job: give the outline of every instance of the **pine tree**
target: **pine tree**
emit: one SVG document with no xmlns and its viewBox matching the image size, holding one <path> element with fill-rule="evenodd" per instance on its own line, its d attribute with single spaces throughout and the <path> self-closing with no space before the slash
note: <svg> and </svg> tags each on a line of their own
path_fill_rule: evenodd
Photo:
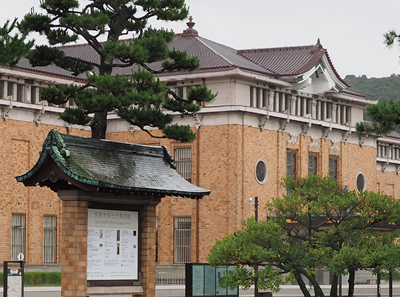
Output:
<svg viewBox="0 0 400 298">
<path fill-rule="evenodd" d="M 182 98 L 167 88 L 166 84 L 155 78 L 156 74 L 181 70 L 194 70 L 200 65 L 197 57 L 190 57 L 184 52 L 169 49 L 168 45 L 173 39 L 175 33 L 162 29 L 155 29 L 147 24 L 150 18 L 167 21 L 185 20 L 189 12 L 183 0 L 89 0 L 87 6 L 81 7 L 78 0 L 42 0 L 40 6 L 47 14 L 30 13 L 26 15 L 19 26 L 22 33 L 37 32 L 47 37 L 49 45 L 38 46 L 27 55 L 32 66 L 46 66 L 52 64 L 67 70 L 76 76 L 86 73 L 87 82 L 84 86 L 70 85 L 57 86 L 41 90 L 41 98 L 55 104 L 62 104 L 73 98 L 76 107 L 66 108 L 61 115 L 62 119 L 72 124 L 87 125 L 91 127 L 93 138 L 105 138 L 108 113 L 114 111 L 124 119 L 155 137 L 148 128 L 160 128 L 164 134 L 157 137 L 165 137 L 183 141 L 190 141 L 196 138 L 190 127 L 172 124 L 171 112 L 179 112 L 184 115 L 192 115 L 199 111 L 201 102 L 208 102 L 216 97 L 205 87 L 190 88 L 187 98 Z M 67 54 L 62 47 L 80 40 L 85 41 L 93 51 L 96 59 L 85 59 Z M 131 76 L 115 74 L 115 69 L 133 68 Z M 161 67 L 152 70 L 150 63 L 159 62 Z M 123 39 L 126 35 L 130 39 Z"/>
<path fill-rule="evenodd" d="M 361 122 L 356 124 L 356 130 L 359 135 L 364 135 L 383 136 L 395 130 L 398 131 L 400 122 L 400 99 L 394 100 L 382 101 L 375 105 L 368 105 L 365 110 L 366 110 L 366 115 L 369 121 L 370 122 Z M 400 44 L 400 34 L 393 30 L 387 32 L 383 35 L 386 46 L 391 47 L 396 43 Z"/>
<path fill-rule="evenodd" d="M 17 19 L 14 19 L 14 21 L 10 23 L 9 19 L 0 29 L 0 65 L 15 66 L 22 57 L 32 48 L 34 44 L 33 40 L 26 42 L 26 34 L 19 35 L 17 33 L 12 36 L 13 30 L 17 28 Z"/>
</svg>

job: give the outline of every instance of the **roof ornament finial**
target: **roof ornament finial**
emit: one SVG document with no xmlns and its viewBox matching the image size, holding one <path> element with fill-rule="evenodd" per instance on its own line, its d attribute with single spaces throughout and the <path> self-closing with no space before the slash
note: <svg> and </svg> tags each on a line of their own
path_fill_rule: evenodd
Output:
<svg viewBox="0 0 400 298">
<path fill-rule="evenodd" d="M 317 41 L 316 45 L 322 48 L 322 46 L 320 42 L 320 38 L 318 38 Z"/>
<path fill-rule="evenodd" d="M 188 27 L 187 29 L 183 31 L 183 35 L 192 35 L 197 36 L 198 34 L 197 30 L 196 30 L 193 28 L 195 24 L 195 22 L 193 22 L 193 17 L 191 16 L 189 16 L 189 22 L 186 23 Z"/>
</svg>

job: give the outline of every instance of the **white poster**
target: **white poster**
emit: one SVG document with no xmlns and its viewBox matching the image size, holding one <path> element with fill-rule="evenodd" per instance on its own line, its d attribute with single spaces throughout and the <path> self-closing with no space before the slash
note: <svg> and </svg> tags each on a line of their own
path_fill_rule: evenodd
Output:
<svg viewBox="0 0 400 298">
<path fill-rule="evenodd" d="M 99 209 L 88 209 L 88 242 L 87 265 L 87 280 L 134 280 L 138 279 L 138 212 L 130 211 L 107 210 Z"/>
</svg>

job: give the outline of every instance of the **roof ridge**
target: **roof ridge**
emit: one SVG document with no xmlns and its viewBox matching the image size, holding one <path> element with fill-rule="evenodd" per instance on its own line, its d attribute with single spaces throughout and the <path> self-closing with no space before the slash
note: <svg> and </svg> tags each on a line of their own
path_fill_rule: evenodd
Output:
<svg viewBox="0 0 400 298">
<path fill-rule="evenodd" d="M 317 45 L 306 45 L 304 46 L 290 46 L 282 47 L 264 48 L 260 48 L 246 49 L 242 49 L 237 51 L 240 55 L 240 53 L 259 52 L 267 52 L 276 51 L 293 50 L 304 49 L 308 49 L 312 48 L 317 47 L 323 50 L 326 50 L 323 48 L 321 48 Z"/>
<path fill-rule="evenodd" d="M 231 65 L 234 65 L 234 63 L 232 62 L 227 58 L 221 54 L 216 51 L 206 43 L 201 39 L 203 39 L 205 38 L 202 38 L 198 36 L 195 37 L 195 38 L 206 47 L 213 52 L 219 56 Z M 229 47 L 228 48 L 235 50 L 237 54 L 237 50 Z M 208 40 L 208 39 L 204 39 L 206 40 Z M 224 46 L 223 44 L 222 46 Z"/>
</svg>

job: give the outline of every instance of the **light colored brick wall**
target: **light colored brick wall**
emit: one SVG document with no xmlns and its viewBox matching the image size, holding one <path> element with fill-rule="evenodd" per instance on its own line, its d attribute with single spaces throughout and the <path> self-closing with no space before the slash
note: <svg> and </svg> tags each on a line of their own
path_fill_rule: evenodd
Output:
<svg viewBox="0 0 400 298">
<path fill-rule="evenodd" d="M 0 119 L 0 130 L 1 134 L 0 149 L 0 185 L 2 190 L 1 194 L 0 213 L 0 224 L 5 228 L 0 230 L 0 236 L 4 241 L 0 241 L 0 260 L 10 260 L 11 256 L 11 213 L 17 213 L 26 214 L 26 246 L 25 261 L 29 264 L 39 264 L 43 263 L 43 215 L 53 215 L 57 216 L 58 241 L 61 237 L 60 233 L 61 219 L 61 204 L 57 195 L 49 189 L 44 187 L 25 187 L 23 184 L 16 181 L 15 177 L 24 173 L 33 167 L 39 157 L 43 142 L 47 135 L 50 129 L 55 128 L 62 133 L 67 133 L 66 128 L 26 122 Z M 81 135 L 89 136 L 90 132 L 73 129 L 70 133 Z M 60 251 L 59 240 L 57 246 L 57 251 Z"/>
<path fill-rule="evenodd" d="M 312 152 L 318 155 L 318 173 L 328 176 L 329 170 L 329 156 L 338 156 L 338 180 L 351 189 L 355 189 L 356 175 L 361 172 L 367 177 L 367 189 L 377 191 L 376 183 L 377 179 L 375 148 L 340 142 L 336 151 L 331 141 L 322 139 L 317 140 L 318 147 L 312 147 L 312 138 L 300 136 L 296 139 L 298 144 L 289 144 L 290 137 L 288 133 L 236 125 L 220 125 L 218 126 L 202 126 L 198 133 L 198 139 L 192 143 L 192 163 L 193 167 L 192 183 L 212 191 L 211 195 L 200 200 L 199 223 L 200 232 L 199 239 L 199 248 L 200 262 L 205 262 L 210 249 L 216 240 L 241 228 L 243 221 L 247 218 L 254 215 L 254 207 L 248 203 L 248 198 L 258 196 L 259 202 L 259 220 L 265 220 L 267 216 L 264 205 L 274 197 L 280 196 L 286 192 L 280 185 L 281 179 L 286 176 L 286 152 L 289 149 L 297 152 L 297 176 L 302 177 L 308 176 L 308 154 Z M 196 200 L 172 198 L 163 198 L 157 209 L 159 232 L 159 264 L 173 264 L 173 217 L 192 215 L 192 261 L 195 262 L 196 246 Z M 140 131 L 133 134 L 128 133 L 110 134 L 110 138 L 124 141 L 155 145 L 154 140 Z M 255 178 L 255 165 L 260 158 L 266 162 L 268 169 L 268 178 L 265 184 L 259 184 Z M 167 146 L 172 153 L 174 146 L 180 145 L 161 138 L 158 144 Z M 393 177 L 392 181 L 385 184 L 386 190 L 390 192 L 396 184 Z M 197 169 L 199 176 L 197 180 Z"/>
<path fill-rule="evenodd" d="M 153 139 L 143 132 L 120 132 L 107 134 L 107 138 L 117 141 L 167 146 L 172 154 L 175 146 L 192 146 L 192 183 L 213 191 L 210 195 L 199 201 L 199 223 L 200 232 L 198 246 L 196 234 L 196 201 L 191 199 L 164 197 L 156 210 L 159 229 L 159 264 L 173 264 L 173 218 L 177 216 L 192 216 L 192 262 L 196 261 L 196 247 L 199 247 L 200 261 L 204 262 L 214 241 L 240 228 L 245 219 L 254 215 L 254 207 L 248 203 L 248 198 L 258 196 L 260 202 L 259 219 L 266 219 L 266 214 L 262 206 L 274 197 L 282 195 L 285 191 L 279 185 L 282 177 L 286 176 L 286 149 L 293 149 L 298 153 L 298 175 L 305 177 L 308 171 L 308 151 L 318 154 L 318 168 L 320 173 L 328 175 L 329 155 L 338 155 L 339 166 L 338 179 L 351 189 L 355 189 L 356 176 L 360 171 L 366 176 L 367 190 L 382 191 L 396 197 L 400 197 L 400 187 L 397 174 L 376 170 L 376 148 L 340 142 L 338 146 L 339 151 L 334 151 L 330 140 L 318 139 L 319 148 L 312 148 L 310 137 L 297 137 L 298 144 L 289 144 L 290 136 L 286 133 L 239 125 L 221 125 L 217 126 L 201 126 L 199 131 L 197 140 L 189 144 L 183 144 L 165 139 Z M 57 215 L 58 239 L 61 239 L 62 206 L 57 195 L 47 188 L 35 187 L 25 188 L 22 183 L 17 183 L 14 177 L 28 171 L 37 162 L 43 141 L 51 128 L 56 128 L 63 133 L 67 133 L 66 128 L 11 120 L 6 121 L 0 120 L 0 129 L 2 136 L 0 146 L 0 179 L 2 190 L 2 199 L 0 207 L 0 224 L 9 228 L 0 230 L 0 237 L 10 240 L 0 242 L 0 259 L 9 260 L 11 253 L 11 213 L 25 213 L 27 217 L 27 242 L 26 261 L 31 264 L 42 263 L 43 245 L 43 215 Z M 265 184 L 258 184 L 254 175 L 255 164 L 260 159 L 264 159 L 268 168 L 268 178 Z M 72 129 L 71 134 L 89 137 L 91 132 Z M 58 240 L 58 252 L 60 248 Z"/>
<path fill-rule="evenodd" d="M 84 201 L 62 201 L 63 205 L 62 235 L 61 246 L 61 296 L 76 297 L 85 297 L 87 292 L 87 239 L 88 217 L 88 203 Z"/>
</svg>

